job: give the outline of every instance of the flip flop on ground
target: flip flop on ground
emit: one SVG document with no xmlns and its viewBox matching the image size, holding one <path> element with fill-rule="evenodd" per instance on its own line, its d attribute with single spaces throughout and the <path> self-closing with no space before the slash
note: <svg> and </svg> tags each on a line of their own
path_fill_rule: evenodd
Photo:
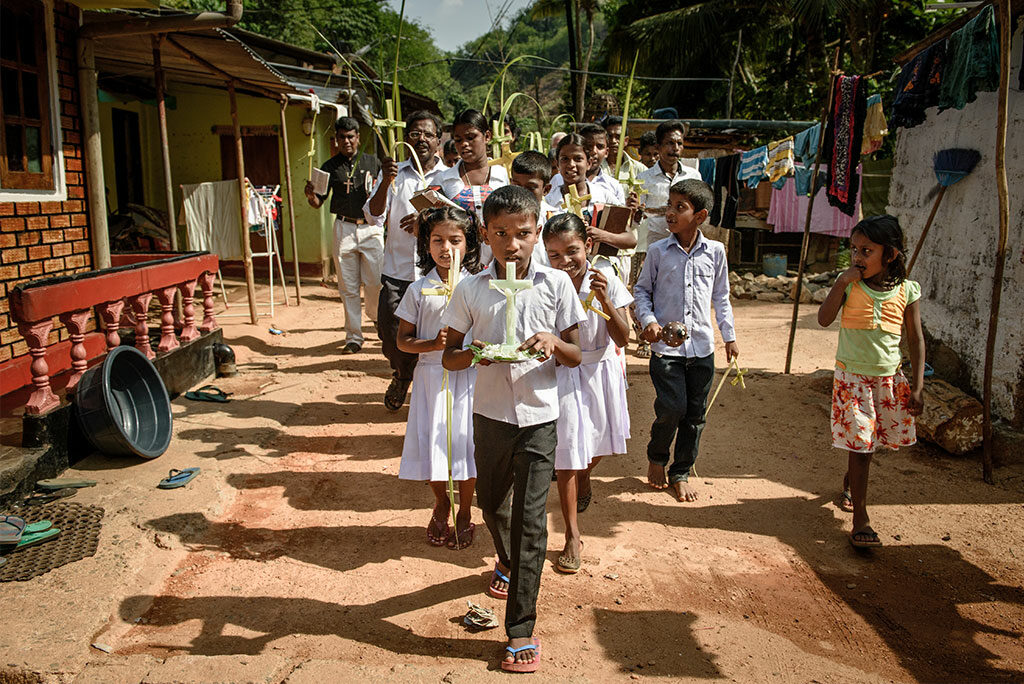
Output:
<svg viewBox="0 0 1024 684">
<path fill-rule="evenodd" d="M 205 385 L 197 389 L 186 392 L 185 398 L 196 401 L 225 403 L 230 401 L 229 397 L 233 393 L 225 392 L 213 385 Z"/>
<path fill-rule="evenodd" d="M 838 508 L 843 511 L 852 513 L 854 509 L 851 493 L 849 488 L 845 488 L 838 498 L 837 503 Z"/>
<path fill-rule="evenodd" d="M 877 533 L 869 526 L 852 532 L 849 537 L 850 544 L 856 548 L 865 548 L 880 547 L 883 545 Z"/>
<path fill-rule="evenodd" d="M 20 517 L 3 515 L 5 516 L 0 516 L 0 544 L 15 544 L 19 542 L 23 534 L 26 527 L 26 521 Z"/>
<path fill-rule="evenodd" d="M 539 639 L 533 638 L 532 643 L 516 648 L 507 645 L 506 650 L 513 658 L 512 662 L 503 659 L 501 663 L 502 670 L 519 673 L 533 673 L 539 668 L 541 651 Z M 533 661 L 523 662 L 516 662 L 515 657 L 518 653 L 530 650 L 534 651 Z"/>
<path fill-rule="evenodd" d="M 582 538 L 580 541 L 580 553 L 575 556 L 571 556 L 565 553 L 562 554 L 558 557 L 555 569 L 564 574 L 574 574 L 578 573 L 581 567 L 582 559 L 581 559 L 583 544 Z"/>
<path fill-rule="evenodd" d="M 200 467 L 194 467 L 181 470 L 171 469 L 168 477 L 161 480 L 157 487 L 163 489 L 170 489 L 182 487 L 196 477 L 200 471 Z"/>
<path fill-rule="evenodd" d="M 96 486 L 97 481 L 79 478 L 52 478 L 36 481 L 37 488 L 49 491 L 67 488 L 82 488 Z"/>
</svg>

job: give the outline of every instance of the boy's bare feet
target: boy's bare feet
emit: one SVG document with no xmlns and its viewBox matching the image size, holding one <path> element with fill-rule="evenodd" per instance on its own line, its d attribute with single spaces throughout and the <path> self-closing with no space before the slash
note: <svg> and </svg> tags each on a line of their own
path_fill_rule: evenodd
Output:
<svg viewBox="0 0 1024 684">
<path fill-rule="evenodd" d="M 649 463 L 648 478 L 648 483 L 652 488 L 660 490 L 667 488 L 668 484 L 666 476 L 666 471 L 665 467 L 654 463 Z"/>
<path fill-rule="evenodd" d="M 692 502 L 698 499 L 697 491 L 685 481 L 681 480 L 672 484 L 673 491 L 677 500 L 681 502 Z"/>
<path fill-rule="evenodd" d="M 537 658 L 537 648 L 527 648 L 513 654 L 506 651 L 505 662 L 509 663 L 532 664 Z M 534 645 L 533 637 L 525 637 L 523 638 L 509 638 L 508 647 L 515 649 L 527 646 Z"/>
</svg>

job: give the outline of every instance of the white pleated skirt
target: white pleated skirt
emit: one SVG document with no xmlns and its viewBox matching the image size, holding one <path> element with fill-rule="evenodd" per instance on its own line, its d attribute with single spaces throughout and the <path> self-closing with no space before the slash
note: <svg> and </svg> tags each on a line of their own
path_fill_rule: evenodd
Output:
<svg viewBox="0 0 1024 684">
<path fill-rule="evenodd" d="M 593 431 L 586 414 L 584 397 L 581 388 L 581 376 L 580 367 L 572 368 L 559 365 L 556 369 L 556 373 L 559 403 L 559 416 L 557 422 L 557 445 L 555 455 L 555 470 L 585 470 L 594 456 L 592 449 L 593 439 Z"/>
<path fill-rule="evenodd" d="M 627 386 L 620 357 L 611 349 L 605 352 L 583 352 L 583 363 L 578 367 L 582 397 L 588 422 L 591 428 L 591 458 L 595 457 L 627 453 L 626 441 L 630 438 L 630 421 L 626 392 Z"/>
<path fill-rule="evenodd" d="M 436 363 L 422 354 L 414 372 L 409 413 L 399 472 L 400 479 L 427 481 L 448 481 L 448 473 L 446 400 L 443 388 L 444 368 L 439 364 L 439 355 Z M 451 456 L 453 481 L 461 481 L 476 477 L 476 467 L 474 458 L 472 421 L 474 384 L 476 375 L 475 367 L 461 371 L 449 372 L 449 383 L 453 396 L 451 434 Z"/>
</svg>

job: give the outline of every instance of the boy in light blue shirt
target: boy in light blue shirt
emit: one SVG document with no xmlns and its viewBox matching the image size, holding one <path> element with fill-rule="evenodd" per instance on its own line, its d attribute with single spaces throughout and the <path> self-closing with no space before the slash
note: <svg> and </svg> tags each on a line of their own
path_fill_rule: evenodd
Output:
<svg viewBox="0 0 1024 684">
<path fill-rule="evenodd" d="M 714 202 L 712 189 L 701 180 L 688 179 L 674 183 L 670 189 L 664 217 L 671 237 L 649 245 L 646 260 L 634 288 L 636 316 L 643 330 L 642 337 L 651 344 L 650 374 L 656 391 L 655 417 L 647 450 L 649 463 L 648 483 L 657 490 L 671 486 L 678 501 L 695 501 L 698 494 L 688 482 L 689 472 L 696 460 L 708 394 L 714 375 L 714 334 L 710 313 L 713 306 L 729 362 L 739 354 L 729 296 L 728 267 L 724 245 L 706 238 L 698 228 L 706 221 Z M 670 322 L 683 323 L 689 335 L 679 346 L 670 346 L 661 339 L 662 328 Z M 673 439 L 675 443 L 673 461 L 666 474 Z"/>
</svg>

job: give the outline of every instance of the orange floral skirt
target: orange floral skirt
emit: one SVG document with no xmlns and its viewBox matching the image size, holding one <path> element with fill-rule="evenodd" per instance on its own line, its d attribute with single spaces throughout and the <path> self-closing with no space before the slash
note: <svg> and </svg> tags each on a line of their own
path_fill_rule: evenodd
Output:
<svg viewBox="0 0 1024 684">
<path fill-rule="evenodd" d="M 840 449 L 861 453 L 871 453 L 880 448 L 896 449 L 917 443 L 914 419 L 907 407 L 911 391 L 910 384 L 899 370 L 894 376 L 875 377 L 856 374 L 837 368 L 834 375 L 831 422 L 833 446 Z"/>
</svg>

